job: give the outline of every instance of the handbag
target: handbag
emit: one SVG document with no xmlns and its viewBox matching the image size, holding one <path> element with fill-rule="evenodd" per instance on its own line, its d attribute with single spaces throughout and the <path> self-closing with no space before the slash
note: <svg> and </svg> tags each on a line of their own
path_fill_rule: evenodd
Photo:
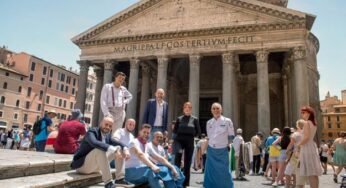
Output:
<svg viewBox="0 0 346 188">
<path fill-rule="evenodd" d="M 269 149 L 269 156 L 272 157 L 279 157 L 281 153 L 280 151 L 282 149 L 278 147 L 280 146 L 275 146 L 271 145 Z"/>
</svg>

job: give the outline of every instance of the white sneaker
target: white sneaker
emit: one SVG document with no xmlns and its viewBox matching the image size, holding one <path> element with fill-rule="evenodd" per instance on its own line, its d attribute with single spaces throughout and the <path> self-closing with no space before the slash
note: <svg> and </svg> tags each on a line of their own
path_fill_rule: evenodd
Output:
<svg viewBox="0 0 346 188">
<path fill-rule="evenodd" d="M 278 185 L 279 184 L 275 181 L 272 185 L 272 186 L 277 187 Z"/>
</svg>

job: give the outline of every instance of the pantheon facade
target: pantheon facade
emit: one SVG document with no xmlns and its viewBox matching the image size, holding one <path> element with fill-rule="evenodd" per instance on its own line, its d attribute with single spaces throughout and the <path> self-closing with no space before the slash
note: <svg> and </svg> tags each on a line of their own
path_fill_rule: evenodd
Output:
<svg viewBox="0 0 346 188">
<path fill-rule="evenodd" d="M 213 101 L 223 104 L 223 114 L 233 120 L 235 128 L 242 128 L 247 140 L 259 130 L 267 135 L 273 127 L 293 126 L 300 115 L 300 106 L 311 105 L 319 114 L 319 76 L 316 55 L 319 49 L 319 40 L 310 32 L 316 16 L 287 8 L 287 0 L 142 0 L 120 12 L 73 38 L 72 41 L 81 48 L 79 86 L 76 106 L 84 111 L 88 70 L 92 66 L 97 76 L 97 82 L 92 124 L 96 127 L 101 118 L 99 98 L 102 86 L 106 83 L 112 82 L 114 73 L 121 71 L 127 75 L 126 86 L 133 95 L 133 100 L 127 107 L 127 116 L 141 121 L 146 100 L 154 96 L 157 87 L 166 90 L 166 100 L 169 104 L 169 122 L 182 113 L 183 102 L 191 101 L 193 106 L 193 115 L 199 117 L 203 132 L 206 121 L 211 118 L 210 108 Z"/>
</svg>

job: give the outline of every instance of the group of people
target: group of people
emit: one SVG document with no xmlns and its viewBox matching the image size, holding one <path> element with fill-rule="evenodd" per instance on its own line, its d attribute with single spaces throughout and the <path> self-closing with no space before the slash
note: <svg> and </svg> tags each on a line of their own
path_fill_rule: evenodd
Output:
<svg viewBox="0 0 346 188">
<path fill-rule="evenodd" d="M 322 174 L 322 168 L 325 175 L 327 171 L 327 158 L 329 153 L 335 151 L 333 157 L 329 157 L 329 161 L 334 160 L 333 164 L 339 167 L 337 171 L 334 170 L 334 180 L 337 184 L 337 178 L 341 171 L 345 168 L 346 162 L 346 133 L 341 131 L 340 137 L 335 140 L 330 150 L 327 145 L 323 144 L 318 148 L 314 139 L 317 129 L 314 110 L 309 106 L 301 108 L 301 119 L 297 121 L 295 127 L 284 127 L 282 131 L 275 127 L 271 132 L 271 135 L 264 139 L 263 133 L 259 132 L 251 138 L 251 142 L 245 143 L 243 138 L 241 129 L 236 130 L 236 136 L 231 146 L 235 150 L 234 154 L 235 162 L 235 180 L 245 180 L 244 176 L 247 172 L 251 175 L 263 175 L 268 178 L 273 186 L 284 185 L 287 187 L 303 187 L 308 184 L 312 187 L 317 188 L 319 185 L 319 178 Z"/>
<path fill-rule="evenodd" d="M 0 148 L 4 149 L 23 150 L 29 150 L 30 147 L 32 143 L 32 132 L 29 127 L 24 127 L 24 129 L 22 130 L 17 130 L 13 129 L 7 130 L 0 130 Z"/>
</svg>

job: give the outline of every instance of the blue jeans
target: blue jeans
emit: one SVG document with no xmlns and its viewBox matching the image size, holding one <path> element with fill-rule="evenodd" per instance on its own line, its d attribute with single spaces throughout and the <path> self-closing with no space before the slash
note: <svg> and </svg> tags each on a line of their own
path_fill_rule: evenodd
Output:
<svg viewBox="0 0 346 188">
<path fill-rule="evenodd" d="M 45 151 L 46 141 L 47 140 L 43 140 L 41 141 L 35 141 L 35 145 L 36 151 L 40 152 L 44 152 Z"/>
<path fill-rule="evenodd" d="M 159 178 L 149 167 L 145 166 L 141 167 L 127 168 L 125 170 L 125 180 L 136 185 L 142 184 L 145 183 L 149 183 L 149 186 L 152 188 L 162 188 L 162 187 L 159 182 Z"/>
</svg>

